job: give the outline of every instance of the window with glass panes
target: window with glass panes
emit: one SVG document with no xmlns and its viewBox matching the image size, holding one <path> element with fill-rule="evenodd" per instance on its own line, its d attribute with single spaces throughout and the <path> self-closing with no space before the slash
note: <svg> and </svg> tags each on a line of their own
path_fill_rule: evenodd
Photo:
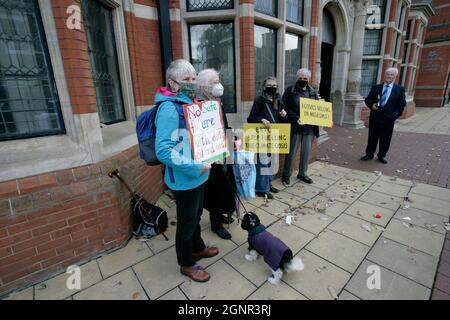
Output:
<svg viewBox="0 0 450 320">
<path fill-rule="evenodd" d="M 364 45 L 363 54 L 366 55 L 378 55 L 380 54 L 381 46 L 382 34 L 382 30 L 380 29 L 367 29 L 365 30 L 364 39 Z"/>
<path fill-rule="evenodd" d="M 269 76 L 276 76 L 276 30 L 266 27 L 255 25 L 254 30 L 254 54 L 255 76 L 255 94 L 259 95 L 261 92 L 264 79 Z"/>
<path fill-rule="evenodd" d="M 222 101 L 225 112 L 236 112 L 235 66 L 234 43 L 234 27 L 233 22 L 228 22 L 224 23 L 204 24 L 195 24 L 189 25 L 190 51 L 191 62 L 198 72 L 207 68 L 214 68 L 219 72 L 221 82 L 224 87 L 224 94 Z"/>
<path fill-rule="evenodd" d="M 57 92 L 49 57 L 44 30 L 37 0 L 1 0 L 0 5 L 0 140 L 5 140 L 65 133 Z"/>
<path fill-rule="evenodd" d="M 112 10 L 99 2 L 94 0 L 81 0 L 84 25 L 86 32 L 88 48 L 97 102 L 99 113 L 100 122 L 106 124 L 116 123 L 125 120 L 125 116 L 118 63 L 115 37 L 113 25 L 113 17 Z"/>
<path fill-rule="evenodd" d="M 286 0 L 286 17 L 287 21 L 295 23 L 301 25 L 303 25 L 303 16 L 304 4 L 304 0 Z"/>
<path fill-rule="evenodd" d="M 363 60 L 362 64 L 361 77 L 360 93 L 363 97 L 367 96 L 370 91 L 370 90 L 377 82 L 379 64 L 379 60 Z"/>
<path fill-rule="evenodd" d="M 234 1 L 232 0 L 186 0 L 187 6 L 187 11 L 197 11 L 212 10 L 233 9 L 234 5 Z"/>
<path fill-rule="evenodd" d="M 277 9 L 278 1 L 276 0 L 256 0 L 255 3 L 255 10 L 262 13 L 276 17 L 277 15 Z"/>
<path fill-rule="evenodd" d="M 286 33 L 285 36 L 285 87 L 292 85 L 296 82 L 296 76 L 297 70 L 301 68 L 302 48 L 302 42 L 303 38 L 299 36 L 294 34 Z"/>
<path fill-rule="evenodd" d="M 368 14 L 366 17 L 366 22 L 370 19 L 373 21 L 374 24 L 383 24 L 385 20 L 386 8 L 386 0 L 373 0 L 371 5 L 368 9 Z M 375 19 L 372 19 L 371 18 L 374 14 L 376 15 Z"/>
</svg>

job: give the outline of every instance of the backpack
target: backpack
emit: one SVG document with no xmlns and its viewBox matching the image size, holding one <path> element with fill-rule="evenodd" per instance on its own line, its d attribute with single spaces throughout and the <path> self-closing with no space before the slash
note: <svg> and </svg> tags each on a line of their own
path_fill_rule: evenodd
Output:
<svg viewBox="0 0 450 320">
<path fill-rule="evenodd" d="M 135 224 L 133 234 L 139 239 L 147 239 L 151 237 L 155 236 L 167 230 L 168 226 L 168 219 L 167 212 L 161 208 L 154 205 L 150 203 L 141 197 L 137 195 L 131 199 L 131 206 Z"/>
<path fill-rule="evenodd" d="M 139 145 L 139 154 L 141 159 L 145 161 L 147 165 L 152 166 L 156 166 L 162 163 L 159 160 L 156 155 L 155 145 L 156 135 L 156 128 L 155 121 L 158 110 L 158 108 L 161 103 L 159 103 L 154 107 L 141 113 L 137 119 L 136 130 L 137 137 Z M 179 117 L 179 128 L 186 128 L 186 123 L 182 104 L 174 103 L 176 107 Z"/>
</svg>

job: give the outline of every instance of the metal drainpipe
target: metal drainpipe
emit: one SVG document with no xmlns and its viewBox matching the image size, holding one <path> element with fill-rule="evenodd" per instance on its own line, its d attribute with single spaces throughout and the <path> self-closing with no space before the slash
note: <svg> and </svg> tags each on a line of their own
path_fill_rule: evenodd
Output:
<svg viewBox="0 0 450 320">
<path fill-rule="evenodd" d="M 172 61 L 172 46 L 171 39 L 170 20 L 169 1 L 165 1 L 157 0 L 158 6 L 158 15 L 159 29 L 160 39 L 162 58 L 163 75 L 163 79 L 165 79 L 165 73 L 169 65 Z"/>
</svg>

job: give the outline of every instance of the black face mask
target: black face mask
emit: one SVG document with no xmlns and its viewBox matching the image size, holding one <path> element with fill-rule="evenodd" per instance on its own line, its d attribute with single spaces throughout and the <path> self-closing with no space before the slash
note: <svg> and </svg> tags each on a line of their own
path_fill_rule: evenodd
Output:
<svg viewBox="0 0 450 320">
<path fill-rule="evenodd" d="M 277 88 L 273 87 L 266 87 L 265 90 L 266 93 L 271 96 L 274 96 L 277 91 Z"/>
<path fill-rule="evenodd" d="M 299 80 L 298 79 L 297 84 L 300 88 L 303 88 L 307 86 L 308 85 L 308 81 L 304 80 Z"/>
</svg>

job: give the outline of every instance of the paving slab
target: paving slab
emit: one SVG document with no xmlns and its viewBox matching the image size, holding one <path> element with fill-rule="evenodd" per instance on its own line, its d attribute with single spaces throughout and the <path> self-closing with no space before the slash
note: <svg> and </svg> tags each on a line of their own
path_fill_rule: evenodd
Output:
<svg viewBox="0 0 450 320">
<path fill-rule="evenodd" d="M 372 172 L 369 172 L 357 170 L 352 170 L 346 174 L 345 177 L 346 178 L 350 179 L 354 179 L 362 181 L 369 183 L 373 183 L 379 179 L 379 176 Z"/>
<path fill-rule="evenodd" d="M 345 190 L 350 190 L 357 194 L 361 194 L 367 190 L 372 184 L 372 183 L 364 181 L 359 180 L 354 178 L 343 177 L 343 178 L 337 181 L 334 186 L 340 187 L 344 189 Z"/>
<path fill-rule="evenodd" d="M 185 281 L 190 279 L 180 273 L 180 268 L 178 265 L 176 257 L 175 249 L 171 248 L 153 256 L 137 264 L 133 268 L 140 282 L 151 300 L 153 300 L 167 293 Z"/>
<path fill-rule="evenodd" d="M 307 212 L 299 213 L 294 216 L 293 225 L 294 225 L 313 234 L 317 235 L 325 229 L 335 218 L 321 213 L 316 212 L 313 210 L 308 210 Z"/>
<path fill-rule="evenodd" d="M 220 260 L 208 268 L 206 270 L 210 273 L 211 277 L 209 281 L 205 283 L 200 283 L 189 280 L 183 283 L 180 288 L 189 299 L 190 300 L 243 300 L 252 294 L 257 289 L 254 285 L 224 261 Z"/>
<path fill-rule="evenodd" d="M 345 290 L 344 289 L 340 295 L 339 294 L 339 299 L 337 300 L 360 300 L 359 298 Z"/>
<path fill-rule="evenodd" d="M 336 184 L 325 190 L 325 196 L 329 198 L 333 198 L 339 201 L 348 205 L 350 205 L 354 202 L 360 197 L 361 193 L 352 191 L 352 190 L 345 189 L 341 186 L 337 186 Z"/>
<path fill-rule="evenodd" d="M 322 190 L 311 185 L 301 183 L 297 183 L 292 186 L 284 190 L 287 192 L 296 196 L 309 200 L 313 198 L 323 191 Z"/>
<path fill-rule="evenodd" d="M 347 173 L 340 171 L 342 170 L 333 170 L 333 168 L 332 167 L 328 167 L 326 168 L 316 172 L 315 175 L 321 177 L 325 178 L 329 180 L 335 181 L 339 180 L 345 176 L 346 174 Z"/>
<path fill-rule="evenodd" d="M 307 202 L 301 207 L 300 212 L 305 212 L 313 214 L 316 213 L 323 213 L 329 216 L 337 217 L 350 205 L 339 201 L 334 197 L 320 196 L 320 195 L 315 197 L 311 200 Z"/>
<path fill-rule="evenodd" d="M 12 293 L 6 298 L 3 300 L 34 300 L 34 287 L 33 286 L 21 291 Z"/>
<path fill-rule="evenodd" d="M 290 212 L 289 207 L 290 209 L 289 205 L 274 199 L 274 200 L 269 201 L 266 203 L 262 204 L 259 208 L 276 217 L 280 217 L 284 215 L 289 212 Z"/>
<path fill-rule="evenodd" d="M 394 219 L 388 224 L 385 232 L 383 233 L 383 237 L 385 237 L 395 241 L 432 255 L 439 258 L 445 238 L 444 235 L 419 227 L 405 227 L 404 222 Z"/>
<path fill-rule="evenodd" d="M 97 260 L 102 274 L 105 279 L 139 262 L 148 258 L 153 255 L 152 251 L 149 248 L 145 243 L 138 240 L 132 238 L 129 242 L 125 247 L 105 256 L 102 257 Z M 162 235 L 157 237 L 163 239 Z"/>
<path fill-rule="evenodd" d="M 411 206 L 419 209 L 440 215 L 444 217 L 450 217 L 450 202 L 432 198 L 429 195 L 425 196 L 413 193 L 408 194 L 410 201 L 412 201 Z"/>
<path fill-rule="evenodd" d="M 325 189 L 337 182 L 334 180 L 327 179 L 321 176 L 315 174 L 308 176 L 313 180 L 313 184 L 312 185 L 317 188 L 324 189 Z"/>
<path fill-rule="evenodd" d="M 442 234 L 446 234 L 446 231 L 444 223 L 449 221 L 448 219 L 440 215 L 435 214 L 412 207 L 407 208 L 409 209 L 400 208 L 394 216 L 394 218 L 401 221 L 405 221 L 416 226 L 424 228 Z M 403 218 L 410 218 L 410 220 L 406 220 Z"/>
<path fill-rule="evenodd" d="M 427 287 L 432 288 L 437 267 L 439 260 L 438 258 L 419 251 L 391 240 L 381 237 L 368 254 L 367 259 L 377 264 Z"/>
<path fill-rule="evenodd" d="M 346 214 L 342 214 L 326 228 L 332 230 L 339 234 L 342 234 L 346 236 L 362 243 L 368 246 L 372 246 L 376 241 L 382 232 L 376 228 L 373 224 L 367 222 L 367 221 L 356 218 Z"/>
<path fill-rule="evenodd" d="M 400 178 L 394 175 L 382 175 L 379 179 L 379 181 L 384 182 L 391 183 L 395 185 L 399 185 L 404 186 L 411 187 L 415 184 L 413 181 Z"/>
<path fill-rule="evenodd" d="M 259 256 L 256 261 L 246 261 L 245 256 L 248 252 L 248 245 L 246 242 L 237 249 L 226 255 L 223 259 L 232 266 L 235 270 L 239 270 L 239 273 L 242 275 L 256 286 L 259 287 L 264 283 L 271 274 L 271 268 L 265 263 L 263 258 Z"/>
<path fill-rule="evenodd" d="M 313 240 L 306 248 L 309 251 L 335 264 L 345 270 L 352 273 L 356 270 L 358 266 L 365 257 L 371 248 L 335 232 L 326 230 L 320 234 L 318 238 Z"/>
<path fill-rule="evenodd" d="M 157 299 L 159 300 L 188 300 L 187 298 L 179 288 L 177 287 L 166 294 Z"/>
<path fill-rule="evenodd" d="M 372 204 L 361 201 L 358 200 L 345 210 L 345 213 L 352 216 L 380 226 L 385 227 L 394 215 L 394 211 Z M 381 217 L 379 218 L 375 217 L 378 213 Z"/>
<path fill-rule="evenodd" d="M 403 199 L 395 196 L 389 195 L 372 190 L 368 189 L 358 200 L 369 203 L 377 205 L 391 210 L 396 211 L 400 206 L 400 205 L 404 203 Z"/>
<path fill-rule="evenodd" d="M 403 198 L 403 197 L 407 196 L 411 188 L 407 186 L 403 186 L 394 184 L 388 182 L 380 181 L 376 181 L 369 189 L 373 190 L 390 195 L 392 195 Z"/>
<path fill-rule="evenodd" d="M 375 276 L 372 270 L 367 271 L 369 266 L 374 266 L 375 263 L 365 260 L 358 269 L 344 289 L 354 295 L 364 300 L 428 300 L 431 294 L 431 290 L 404 277 L 380 266 L 380 289 L 368 289 L 367 282 L 372 280 L 371 276 Z"/>
<path fill-rule="evenodd" d="M 276 194 L 274 194 L 274 196 L 275 200 L 283 203 L 289 206 L 289 208 L 291 211 L 299 207 L 303 204 L 307 202 L 308 200 L 294 195 L 287 192 L 280 192 Z M 263 205 L 261 208 L 265 206 Z"/>
<path fill-rule="evenodd" d="M 268 282 L 265 283 L 252 294 L 247 300 L 308 300 L 305 297 L 282 281 L 281 281 L 279 285 L 273 285 Z"/>
<path fill-rule="evenodd" d="M 102 277 L 98 266 L 96 261 L 92 261 L 84 265 L 80 266 L 81 286 L 81 290 L 71 289 L 67 289 L 67 281 L 69 277 L 74 274 L 64 273 L 39 284 L 35 285 L 35 293 L 34 300 L 62 300 L 67 298 L 93 285 L 102 281 Z"/>
<path fill-rule="evenodd" d="M 85 290 L 73 296 L 73 300 L 149 300 L 131 268 L 129 268 Z"/>
<path fill-rule="evenodd" d="M 309 299 L 322 300 L 334 300 L 333 296 L 330 294 L 330 290 L 338 295 L 350 278 L 351 274 L 341 269 L 312 253 L 304 249 L 297 255 L 303 260 L 305 267 L 302 271 L 287 274 L 283 277 L 283 281 L 298 291 L 304 296 Z M 316 271 L 320 268 L 320 272 Z"/>
<path fill-rule="evenodd" d="M 443 188 L 425 184 L 419 183 L 416 184 L 416 185 L 412 187 L 411 192 L 412 193 L 418 194 L 426 196 L 433 198 L 439 199 L 443 201 L 450 202 L 450 189 Z"/>
</svg>

